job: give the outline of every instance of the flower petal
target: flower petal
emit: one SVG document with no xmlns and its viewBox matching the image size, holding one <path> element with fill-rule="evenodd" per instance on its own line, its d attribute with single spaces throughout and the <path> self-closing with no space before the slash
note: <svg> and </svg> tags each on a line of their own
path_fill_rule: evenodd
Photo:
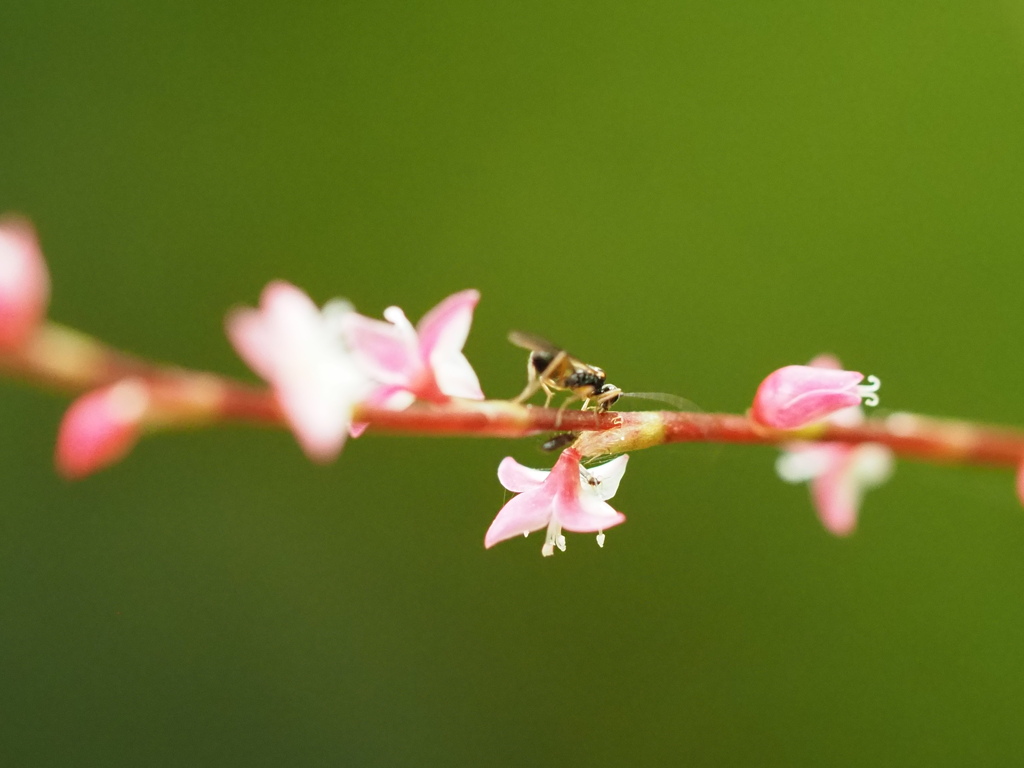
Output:
<svg viewBox="0 0 1024 768">
<path fill-rule="evenodd" d="M 308 456 L 315 461 L 324 462 L 332 460 L 340 451 L 348 434 L 353 403 L 342 391 L 347 385 L 342 381 L 332 382 L 330 378 L 314 378 L 302 380 L 282 378 L 277 381 L 275 388 L 276 397 L 299 443 Z"/>
<path fill-rule="evenodd" d="M 862 397 L 856 387 L 864 377 L 858 372 L 794 365 L 776 370 L 763 380 L 755 395 L 752 411 L 753 418 L 763 425 L 778 429 L 797 429 L 822 419 L 839 410 L 859 405 Z"/>
<path fill-rule="evenodd" d="M 489 548 L 500 542 L 547 526 L 552 514 L 552 499 L 548 490 L 542 487 L 518 495 L 506 503 L 495 518 L 485 535 L 484 546 Z"/>
<path fill-rule="evenodd" d="M 843 408 L 827 416 L 827 422 L 833 425 L 850 428 L 862 425 L 866 419 L 863 408 L 859 405 Z"/>
<path fill-rule="evenodd" d="M 629 456 L 623 455 L 605 463 L 588 469 L 589 474 L 597 480 L 598 484 L 594 489 L 598 498 L 604 500 L 612 498 L 616 493 L 625 471 Z"/>
<path fill-rule="evenodd" d="M 441 392 L 451 397 L 479 400 L 485 399 L 479 380 L 467 358 L 461 352 L 444 357 L 437 350 L 430 359 L 430 364 L 433 369 L 437 384 Z"/>
<path fill-rule="evenodd" d="M 393 385 L 386 385 L 377 388 L 361 402 L 363 406 L 398 411 L 407 409 L 415 400 L 415 395 L 401 387 Z M 355 423 L 350 425 L 349 430 L 350 437 L 358 438 L 370 426 L 366 423 Z"/>
<path fill-rule="evenodd" d="M 852 460 L 851 473 L 866 488 L 874 488 L 886 482 L 891 476 L 895 468 L 895 461 L 893 451 L 886 446 L 876 443 L 862 443 L 855 448 Z"/>
<path fill-rule="evenodd" d="M 297 347 L 308 335 L 308 328 L 317 323 L 318 310 L 313 302 L 301 290 L 283 281 L 274 281 L 266 286 L 261 295 L 260 309 L 240 308 L 228 312 L 225 326 L 228 337 L 239 354 L 248 365 L 263 378 L 269 379 L 280 369 L 282 357 L 294 355 Z"/>
<path fill-rule="evenodd" d="M 839 370 L 843 368 L 841 362 L 834 354 L 824 353 L 818 355 L 809 362 L 808 366 L 818 368 Z"/>
<path fill-rule="evenodd" d="M 343 329 L 345 341 L 368 375 L 380 383 L 407 386 L 423 370 L 413 337 L 412 341 L 404 328 L 393 323 L 381 321 L 352 313 L 343 318 L 340 324 Z"/>
<path fill-rule="evenodd" d="M 276 280 L 262 292 L 259 310 L 241 309 L 230 313 L 227 319 L 228 336 L 239 353 L 259 375 L 269 382 L 294 434 L 307 454 L 316 461 L 327 461 L 337 454 L 347 437 L 353 405 L 367 394 L 369 385 L 331 327 L 337 315 L 328 320 L 301 290 L 286 282 Z"/>
<path fill-rule="evenodd" d="M 806 482 L 825 473 L 837 457 L 834 447 L 830 444 L 818 443 L 795 443 L 789 445 L 777 458 L 775 468 L 778 475 L 783 481 L 792 484 Z"/>
<path fill-rule="evenodd" d="M 50 292 L 50 282 L 49 273 L 33 227 L 25 220 L 14 218 L 0 219 L 0 347 L 7 349 L 17 349 L 25 344 L 46 315 Z"/>
<path fill-rule="evenodd" d="M 838 411 L 859 406 L 861 398 L 858 394 L 849 392 L 822 391 L 803 394 L 792 399 L 784 406 L 776 410 L 770 426 L 780 429 L 797 429 L 820 420 Z"/>
<path fill-rule="evenodd" d="M 557 494 L 554 500 L 554 512 L 563 528 L 568 531 L 584 533 L 606 530 L 625 521 L 625 515 L 617 511 L 604 501 L 587 492 L 581 492 L 573 495 Z"/>
<path fill-rule="evenodd" d="M 530 491 L 540 487 L 550 475 L 550 471 L 535 469 L 523 466 L 511 457 L 505 457 L 499 465 L 498 472 L 499 481 L 507 490 L 519 493 Z"/>
<path fill-rule="evenodd" d="M 837 536 L 846 536 L 853 532 L 856 526 L 859 508 L 862 496 L 862 487 L 850 473 L 847 459 L 837 463 L 822 475 L 812 480 L 810 484 L 810 490 L 818 516 L 826 529 Z"/>
<path fill-rule="evenodd" d="M 474 289 L 470 289 L 449 296 L 424 315 L 417 326 L 422 352 L 426 358 L 431 359 L 436 352 L 440 351 L 442 355 L 461 352 L 468 336 L 472 321 L 474 309 L 480 298 L 480 292 Z"/>
<path fill-rule="evenodd" d="M 272 356 L 269 349 L 262 319 L 258 311 L 250 308 L 236 308 L 228 312 L 225 321 L 225 331 L 233 347 L 246 364 L 261 377 L 268 378 L 273 370 Z"/>
<path fill-rule="evenodd" d="M 448 396 L 470 399 L 484 399 L 478 378 L 462 351 L 472 323 L 474 309 L 480 298 L 479 291 L 470 289 L 448 297 L 426 314 L 418 325 L 420 352 L 433 370 L 439 389 Z"/>
</svg>

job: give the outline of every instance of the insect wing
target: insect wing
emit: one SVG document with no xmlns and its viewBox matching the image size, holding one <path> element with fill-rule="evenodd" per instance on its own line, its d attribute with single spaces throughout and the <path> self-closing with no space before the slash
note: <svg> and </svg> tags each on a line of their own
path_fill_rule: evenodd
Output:
<svg viewBox="0 0 1024 768">
<path fill-rule="evenodd" d="M 509 341 L 516 346 L 531 351 L 546 353 L 553 356 L 563 351 L 562 348 L 537 335 L 516 331 L 511 331 L 508 336 Z"/>
<path fill-rule="evenodd" d="M 508 337 L 510 342 L 514 345 L 524 349 L 545 354 L 553 357 L 561 353 L 565 353 L 565 359 L 571 369 L 575 371 L 584 371 L 604 376 L 604 371 L 598 367 L 588 364 L 569 354 L 565 350 L 540 336 L 518 331 L 511 331 Z"/>
</svg>

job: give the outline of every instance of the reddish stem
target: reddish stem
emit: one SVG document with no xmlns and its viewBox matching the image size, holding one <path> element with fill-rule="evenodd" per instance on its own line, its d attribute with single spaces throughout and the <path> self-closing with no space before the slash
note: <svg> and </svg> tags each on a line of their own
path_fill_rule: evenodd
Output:
<svg viewBox="0 0 1024 768">
<path fill-rule="evenodd" d="M 717 442 L 779 445 L 796 441 L 869 442 L 885 444 L 900 456 L 930 461 L 1017 467 L 1024 459 L 1024 431 L 899 413 L 869 420 L 859 427 L 820 426 L 796 432 L 769 431 L 741 415 L 673 412 L 599 412 L 531 407 L 504 401 L 456 401 L 442 405 L 418 403 L 404 412 L 358 407 L 354 419 L 385 432 L 496 437 L 522 437 L 549 431 L 583 432 L 577 448 L 587 456 L 629 451 L 665 443 L 688 442 Z M 271 391 L 217 375 L 157 364 L 121 352 L 63 326 L 47 322 L 23 350 L 0 354 L 0 371 L 34 384 L 71 393 L 85 392 L 129 377 L 145 380 L 169 417 L 164 426 L 225 422 L 239 422 L 287 426 L 283 415 Z"/>
<path fill-rule="evenodd" d="M 939 419 L 906 413 L 895 413 L 883 418 L 874 418 L 857 427 L 825 425 L 811 434 L 766 430 L 744 416 L 724 414 L 665 413 L 665 443 L 698 441 L 767 444 L 775 444 L 806 440 L 853 443 L 873 442 L 886 445 L 902 457 L 944 463 L 966 463 L 1016 467 L 1024 461 L 1024 431 L 1020 430 L 961 421 Z"/>
</svg>

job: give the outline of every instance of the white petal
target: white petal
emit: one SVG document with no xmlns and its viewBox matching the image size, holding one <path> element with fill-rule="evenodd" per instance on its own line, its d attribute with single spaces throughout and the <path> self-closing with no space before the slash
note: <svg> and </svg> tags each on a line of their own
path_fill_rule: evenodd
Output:
<svg viewBox="0 0 1024 768">
<path fill-rule="evenodd" d="M 237 350 L 256 372 L 270 383 L 294 433 L 308 455 L 319 462 L 335 457 L 346 438 L 354 404 L 368 394 L 369 384 L 336 336 L 329 318 L 325 317 L 302 291 L 288 283 L 276 282 L 267 286 L 262 295 L 259 310 L 237 310 L 228 317 L 228 333 Z"/>
<path fill-rule="evenodd" d="M 851 471 L 853 475 L 865 487 L 875 487 L 885 482 L 893 474 L 895 462 L 892 451 L 886 446 L 875 443 L 865 443 L 855 449 Z"/>
<path fill-rule="evenodd" d="M 597 497 L 603 501 L 612 498 L 616 493 L 627 466 L 629 455 L 622 455 L 604 464 L 590 468 L 586 471 L 598 481 L 598 485 L 594 487 Z"/>
<path fill-rule="evenodd" d="M 429 362 L 434 372 L 438 387 L 443 393 L 451 397 L 480 400 L 484 399 L 477 375 L 464 355 L 460 353 L 448 354 L 442 354 L 443 350 L 439 347 L 432 355 Z"/>
<path fill-rule="evenodd" d="M 850 407 L 842 409 L 831 414 L 826 420 L 829 423 L 844 427 L 857 427 L 864 423 L 865 419 L 863 408 L 859 405 L 855 405 Z"/>
<path fill-rule="evenodd" d="M 808 481 L 824 473 L 830 467 L 831 452 L 815 446 L 785 451 L 778 456 L 775 466 L 778 476 L 787 483 L 799 483 Z"/>
</svg>

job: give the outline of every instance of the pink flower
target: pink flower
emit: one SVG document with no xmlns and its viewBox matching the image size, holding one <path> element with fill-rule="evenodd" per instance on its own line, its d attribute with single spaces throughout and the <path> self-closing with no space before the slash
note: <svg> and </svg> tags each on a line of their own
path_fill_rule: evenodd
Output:
<svg viewBox="0 0 1024 768">
<path fill-rule="evenodd" d="M 783 480 L 790 483 L 809 482 L 813 502 L 822 524 L 833 534 L 843 536 L 850 534 L 855 528 L 864 491 L 884 483 L 892 474 L 895 463 L 893 453 L 888 447 L 874 443 L 855 444 L 820 442 L 794 442 L 786 446 L 776 463 L 776 471 Z M 866 397 L 871 405 L 877 403 L 878 378 L 869 377 L 870 387 L 857 387 L 861 374 L 842 371 L 840 362 L 832 356 L 822 355 L 812 360 L 809 366 L 790 366 L 811 371 L 845 375 L 846 387 L 853 387 L 852 404 L 842 406 L 835 398 L 835 407 L 814 419 L 841 426 L 854 427 L 864 422 L 864 415 L 859 403 L 860 397 Z M 771 378 L 788 370 L 784 368 L 771 375 L 762 385 L 762 390 Z M 806 381 L 813 381 L 813 375 L 806 374 Z"/>
<path fill-rule="evenodd" d="M 0 349 L 9 350 L 17 349 L 26 343 L 45 316 L 49 302 L 50 282 L 48 270 L 32 226 L 24 220 L 8 218 L 0 221 Z"/>
<path fill-rule="evenodd" d="M 864 491 L 882 484 L 891 476 L 894 466 L 893 453 L 888 447 L 874 443 L 853 444 L 837 443 L 799 443 L 791 446 L 778 457 L 776 471 L 784 481 L 792 483 L 809 482 L 813 502 L 822 523 L 833 534 L 843 536 L 852 533 L 856 526 L 860 504 Z"/>
<path fill-rule="evenodd" d="M 354 406 L 370 393 L 371 385 L 341 340 L 340 325 L 352 311 L 346 303 L 336 302 L 329 304 L 321 311 L 304 292 L 287 282 L 277 281 L 269 284 L 262 292 L 259 309 L 237 309 L 228 314 L 226 325 L 227 333 L 237 352 L 254 371 L 270 383 L 293 432 L 307 455 L 317 461 L 329 461 L 339 453 L 348 434 Z"/>
<path fill-rule="evenodd" d="M 1024 504 L 1024 463 L 1022 463 L 1018 470 L 1016 481 L 1016 487 L 1018 496 L 1022 504 Z"/>
<path fill-rule="evenodd" d="M 147 386 L 139 379 L 126 379 L 111 385 L 88 393 L 75 400 L 66 412 L 59 429 L 55 454 L 55 464 L 61 474 L 70 479 L 79 479 L 118 462 L 131 451 L 140 436 L 144 420 L 150 408 L 151 400 Z"/>
<path fill-rule="evenodd" d="M 547 531 L 542 551 L 543 556 L 552 556 L 555 546 L 564 551 L 565 539 L 561 532 L 563 528 L 575 532 L 597 532 L 598 545 L 604 547 L 604 530 L 625 521 L 625 516 L 611 507 L 606 500 L 614 496 L 626 468 L 628 456 L 623 455 L 607 463 L 587 470 L 580 465 L 580 453 L 568 448 L 561 455 L 551 471 L 533 469 L 522 466 L 509 456 L 499 464 L 498 477 L 504 487 L 518 494 L 501 509 L 485 535 L 485 547 L 490 548 L 501 541 L 547 527 Z"/>
<path fill-rule="evenodd" d="M 447 402 L 452 397 L 479 400 L 484 398 L 476 375 L 462 351 L 472 322 L 473 311 L 480 297 L 477 290 L 466 290 L 448 297 L 426 314 L 415 329 L 400 308 L 392 306 L 384 311 L 385 322 L 352 313 L 344 317 L 342 325 L 345 338 L 354 355 L 370 377 L 381 385 L 367 400 L 367 404 L 396 409 L 405 408 L 416 399 L 437 403 Z"/>
<path fill-rule="evenodd" d="M 761 425 L 776 429 L 795 430 L 817 422 L 840 410 L 860 405 L 862 400 L 872 406 L 878 403 L 877 391 L 881 383 L 875 375 L 867 377 L 867 384 L 859 384 L 865 377 L 857 372 L 840 370 L 838 361 L 828 356 L 821 356 L 806 366 L 792 365 L 773 371 L 760 385 L 755 396 L 751 416 Z"/>
</svg>

